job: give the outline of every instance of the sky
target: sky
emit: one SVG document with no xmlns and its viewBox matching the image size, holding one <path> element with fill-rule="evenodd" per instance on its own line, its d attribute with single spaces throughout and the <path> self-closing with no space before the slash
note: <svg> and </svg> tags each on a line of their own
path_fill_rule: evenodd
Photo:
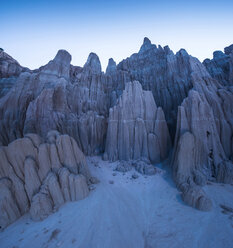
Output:
<svg viewBox="0 0 233 248">
<path fill-rule="evenodd" d="M 164 46 L 168 45 L 175 52 L 182 48 L 186 49 L 189 54 L 198 58 L 202 61 L 206 58 L 212 58 L 213 51 L 220 50 L 233 43 L 233 0 L 197 0 L 193 1 L 175 0 L 146 0 L 142 1 L 132 0 L 103 1 L 85 0 L 68 0 L 64 1 L 56 0 L 1 0 L 0 6 L 0 47 L 18 61 L 21 65 L 34 69 L 46 64 L 49 60 L 53 59 L 59 49 L 66 49 L 72 56 L 72 64 L 82 66 L 84 65 L 90 52 L 94 52 L 99 56 L 102 66 L 102 71 L 106 68 L 108 61 L 111 57 L 118 63 L 133 53 L 138 52 L 144 37 L 148 37 L 153 44 Z"/>
</svg>

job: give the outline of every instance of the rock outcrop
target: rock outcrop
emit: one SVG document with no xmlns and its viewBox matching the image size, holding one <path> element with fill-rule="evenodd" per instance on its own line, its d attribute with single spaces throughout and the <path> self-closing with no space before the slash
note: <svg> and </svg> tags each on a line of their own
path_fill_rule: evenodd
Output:
<svg viewBox="0 0 233 248">
<path fill-rule="evenodd" d="M 105 73 L 102 72 L 100 61 L 96 54 L 91 53 L 83 67 L 71 65 L 71 56 L 66 50 L 59 50 L 54 59 L 44 66 L 32 71 L 19 65 L 18 62 L 4 52 L 0 50 L 0 145 L 5 146 L 0 148 L 0 189 L 2 197 L 0 201 L 1 223 L 3 227 L 10 223 L 29 210 L 34 219 L 42 219 L 65 201 L 81 199 L 87 195 L 87 189 L 84 182 L 88 177 L 85 171 L 86 165 L 76 168 L 77 156 L 85 160 L 79 148 L 87 155 L 104 154 L 104 158 L 111 161 L 120 160 L 143 160 L 158 163 L 167 157 L 172 143 L 174 142 L 172 165 L 173 176 L 185 202 L 201 210 L 210 210 L 211 202 L 201 187 L 209 180 L 226 183 L 233 183 L 233 113 L 232 109 L 233 97 L 233 46 L 226 47 L 224 53 L 216 50 L 212 60 L 206 60 L 202 63 L 191 56 L 183 49 L 175 54 L 167 47 L 152 45 L 149 39 L 145 38 L 140 50 L 116 65 L 114 60 L 110 59 Z M 139 162 L 138 169 L 141 173 L 153 173 L 153 168 Z M 49 130 L 55 130 L 64 135 L 53 132 L 47 137 Z M 75 149 L 79 152 L 75 155 L 71 152 Z M 72 184 L 72 192 L 69 190 Z"/>
<path fill-rule="evenodd" d="M 144 162 L 145 161 L 135 161 L 134 163 L 133 161 L 133 166 L 135 166 L 135 170 L 136 170 L 140 173 L 144 175 L 152 175 L 156 174 L 157 170 L 156 170 L 155 166 L 152 165 L 152 164 Z"/>
<path fill-rule="evenodd" d="M 20 73 L 24 71 L 29 71 L 29 69 L 21 66 L 18 62 L 5 52 L 2 50 L 0 50 L 0 79 L 2 78 L 6 78 L 19 76 Z"/>
<path fill-rule="evenodd" d="M 104 147 L 107 125 L 107 117 L 110 105 L 109 89 L 108 91 L 107 77 L 102 75 L 100 62 L 96 54 L 90 54 L 87 62 L 83 68 L 76 68 L 70 65 L 71 57 L 69 53 L 60 49 L 54 59 L 47 64 L 32 72 L 25 72 L 20 74 L 10 92 L 0 100 L 0 144 L 5 145 L 18 138 L 22 137 L 28 133 L 36 133 L 45 138 L 48 131 L 52 129 L 71 136 L 77 141 L 79 146 L 86 155 L 97 154 L 104 151 Z"/>
<path fill-rule="evenodd" d="M 122 160 L 136 160 L 142 158 L 148 159 L 153 163 L 158 163 L 167 157 L 171 145 L 169 133 L 163 112 L 161 108 L 157 108 L 152 93 L 149 91 L 143 91 L 140 83 L 136 81 L 125 84 L 127 85 L 118 101 L 117 105 L 110 109 L 109 113 L 108 128 L 104 158 L 111 161 Z"/>
<path fill-rule="evenodd" d="M 12 186 L 12 182 L 10 179 L 6 178 L 1 178 L 0 181 L 0 230 L 4 229 L 7 226 L 11 223 L 17 220 L 21 215 L 20 211 L 15 201 L 15 198 L 13 194 L 12 193 L 13 191 Z"/>
<path fill-rule="evenodd" d="M 107 123 L 107 119 L 109 115 L 109 108 L 114 106 L 125 88 L 125 84 L 133 79 L 137 80 L 141 83 L 144 90 L 151 90 L 154 96 L 157 106 L 162 106 L 167 120 L 168 126 L 172 126 L 172 137 L 174 133 L 177 107 L 187 95 L 189 89 L 193 87 L 190 78 L 191 71 L 189 62 L 190 56 L 183 50 L 174 55 L 168 47 L 163 48 L 152 45 L 149 39 L 145 38 L 144 42 L 139 52 L 124 60 L 118 65 L 110 58 L 105 75 L 101 70 L 101 65 L 98 56 L 93 53 L 90 54 L 84 67 L 73 66 L 70 64 L 71 58 L 70 54 L 63 50 L 58 51 L 57 56 L 47 64 L 34 71 L 21 72 L 12 85 L 5 79 L 3 95 L 10 89 L 9 94 L 0 100 L 0 144 L 7 145 L 16 138 L 20 138 L 28 132 L 35 132 L 44 137 L 48 130 L 55 129 L 62 133 L 66 133 L 75 138 L 84 153 L 90 155 L 104 152 Z M 91 138 L 84 138 L 91 135 L 84 127 L 87 122 L 90 127 L 88 130 L 92 130 Z"/>
<path fill-rule="evenodd" d="M 27 134 L 24 138 L 15 140 L 6 147 L 0 147 L 0 193 L 1 191 L 0 207 L 1 211 L 0 216 L 0 227 L 4 228 L 25 213 L 30 210 L 31 217 L 35 220 L 41 220 L 60 207 L 64 202 L 81 200 L 87 196 L 89 191 L 88 185 L 93 181 L 89 172 L 84 155 L 80 150 L 75 140 L 67 135 L 61 135 L 56 131 L 49 131 L 45 144 L 37 134 Z"/>
<path fill-rule="evenodd" d="M 131 79 L 130 74 L 126 71 L 117 69 L 116 62 L 111 58 L 110 57 L 106 71 L 107 80 L 110 93 L 109 98 L 110 96 L 110 107 L 112 107 L 117 104 L 117 99 L 121 96 L 124 89 L 125 89 L 125 85 L 126 83 L 131 81 Z"/>
<path fill-rule="evenodd" d="M 70 73 L 70 69 L 71 55 L 65 50 L 59 50 L 54 59 L 52 60 L 46 65 L 39 68 L 39 71 L 43 71 L 43 73 L 49 75 L 53 75 L 60 78 L 62 77 L 66 79 L 67 80 L 69 80 Z M 35 71 L 36 73 L 36 70 Z"/>
<path fill-rule="evenodd" d="M 194 87 L 178 109 L 177 126 L 176 135 L 173 158 L 173 175 L 177 185 L 183 192 L 184 198 L 187 203 L 202 210 L 209 210 L 211 205 L 204 192 L 199 186 L 205 185 L 207 180 L 228 183 L 233 183 L 233 165 L 232 161 L 233 149 L 233 113 L 231 108 L 233 101 L 233 93 L 232 89 L 228 89 L 212 78 L 210 76 L 204 67 L 197 61 L 194 58 L 191 65 L 197 73 L 192 73 L 192 79 Z M 188 197 L 189 193 L 191 198 Z M 202 200 L 200 201 L 200 196 Z"/>
<path fill-rule="evenodd" d="M 7 94 L 9 90 L 13 87 L 16 82 L 16 78 L 20 75 L 21 72 L 30 71 L 28 68 L 23 67 L 14 59 L 2 50 L 0 50 L 0 98 Z"/>
<path fill-rule="evenodd" d="M 0 81 L 0 98 L 1 98 L 7 94 L 14 85 L 16 82 L 16 77 L 11 77 L 9 78 L 1 78 Z"/>
<path fill-rule="evenodd" d="M 144 175 L 153 175 L 157 173 L 156 167 L 149 162 L 141 159 L 137 160 L 123 161 L 119 161 L 115 169 L 117 171 L 125 173 L 131 170 L 133 169 L 131 168 L 135 168 L 135 170 Z"/>
<path fill-rule="evenodd" d="M 213 54 L 213 60 L 207 59 L 206 58 L 203 62 L 211 76 L 217 80 L 222 84 L 226 86 L 233 86 L 233 45 L 229 46 L 224 49 L 224 53 L 221 51 L 215 51 Z"/>
<path fill-rule="evenodd" d="M 143 90 L 148 90 L 152 91 L 157 106 L 159 106 L 163 109 L 170 132 L 172 138 L 174 137 L 177 112 L 177 108 L 188 94 L 188 91 L 193 87 L 190 75 L 191 75 L 192 71 L 190 67 L 190 61 L 191 56 L 183 49 L 174 54 L 167 45 L 164 47 L 153 45 L 149 39 L 145 37 L 143 44 L 138 52 L 125 59 L 117 65 L 117 70 L 127 72 L 132 80 L 137 80 L 142 84 Z"/>
<path fill-rule="evenodd" d="M 63 167 L 58 170 L 57 174 L 53 172 L 50 172 L 45 179 L 41 187 L 40 188 L 39 192 L 34 195 L 31 201 L 30 213 L 31 217 L 34 221 L 38 221 L 42 220 L 52 213 L 53 211 L 57 209 L 67 201 L 76 201 L 81 200 L 88 196 L 89 192 L 86 177 L 81 174 L 75 174 L 71 173 L 67 168 Z"/>
<path fill-rule="evenodd" d="M 6 145 L 18 138 L 23 137 L 24 133 L 23 133 L 26 116 L 26 112 L 28 107 L 30 103 L 34 100 L 45 90 L 56 86 L 63 85 L 64 88 L 67 83 L 67 81 L 64 77 L 60 77 L 52 73 L 51 74 L 51 70 L 52 64 L 57 70 L 59 74 L 63 70 L 64 64 L 60 58 L 61 52 L 64 56 L 64 52 L 59 51 L 57 56 L 55 57 L 54 61 L 45 66 L 40 68 L 37 72 L 25 72 L 21 73 L 17 79 L 15 84 L 8 93 L 7 95 L 0 99 L 0 144 Z"/>
</svg>

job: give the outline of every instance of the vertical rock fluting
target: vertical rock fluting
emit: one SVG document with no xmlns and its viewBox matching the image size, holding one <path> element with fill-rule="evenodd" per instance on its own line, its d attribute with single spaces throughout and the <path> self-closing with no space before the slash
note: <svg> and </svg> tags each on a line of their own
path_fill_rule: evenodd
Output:
<svg viewBox="0 0 233 248">
<path fill-rule="evenodd" d="M 18 138 L 22 137 L 28 133 L 35 132 L 45 138 L 48 130 L 55 129 L 62 133 L 67 134 L 75 138 L 83 152 L 88 155 L 97 154 L 104 151 L 104 148 L 107 125 L 106 121 L 110 104 L 110 99 L 109 94 L 111 88 L 108 84 L 108 77 L 102 74 L 100 62 L 98 56 L 92 53 L 90 54 L 86 63 L 83 68 L 80 67 L 76 68 L 70 65 L 71 57 L 69 53 L 60 49 L 54 59 L 47 64 L 34 71 L 21 73 L 14 86 L 6 96 L 0 99 L 0 144 L 5 145 Z"/>
<path fill-rule="evenodd" d="M 107 124 L 106 120 L 109 106 L 109 100 L 106 87 L 107 87 L 106 77 L 102 75 L 100 62 L 98 56 L 92 53 L 89 56 L 87 61 L 83 68 L 72 68 L 73 72 L 71 81 L 64 84 L 57 83 L 54 87 L 48 89 L 44 89 L 36 99 L 30 103 L 26 113 L 26 117 L 24 127 L 24 133 L 31 132 L 36 132 L 43 136 L 51 129 L 55 129 L 62 133 L 66 133 L 75 138 L 83 152 L 89 155 L 94 154 L 98 154 L 104 150 L 104 142 L 106 134 Z"/>
<path fill-rule="evenodd" d="M 157 106 L 161 106 L 164 112 L 169 128 L 172 137 L 174 137 L 177 112 L 177 108 L 188 94 L 188 91 L 193 87 L 190 76 L 192 72 L 189 61 L 190 55 L 183 49 L 174 54 L 167 45 L 164 47 L 153 45 L 148 38 L 145 38 L 143 44 L 138 52 L 125 59 L 117 65 L 117 71 L 120 73 L 127 72 L 131 80 L 138 80 L 142 85 L 143 89 L 152 91 L 155 101 Z"/>
<path fill-rule="evenodd" d="M 1 195 L 0 204 L 0 227 L 4 228 L 29 210 L 33 220 L 41 220 L 51 214 L 54 209 L 58 209 L 64 202 L 80 200 L 86 197 L 89 192 L 88 185 L 92 179 L 87 166 L 85 158 L 74 139 L 66 135 L 61 135 L 56 131 L 50 131 L 47 136 L 47 142 L 43 143 L 41 138 L 35 134 L 29 134 L 24 138 L 15 140 L 6 147 L 0 147 L 0 191 Z"/>
<path fill-rule="evenodd" d="M 116 65 L 113 59 L 110 59 L 105 75 L 102 71 L 100 61 L 96 54 L 91 53 L 83 67 L 70 65 L 71 55 L 64 50 L 59 50 L 55 58 L 46 65 L 32 71 L 20 66 L 18 62 L 0 50 L 0 145 L 9 146 L 0 148 L 0 173 L 8 178 L 0 181 L 0 190 L 3 197 L 0 204 L 2 225 L 11 222 L 30 208 L 35 219 L 40 219 L 49 214 L 51 210 L 65 201 L 81 198 L 86 195 L 85 187 L 79 192 L 83 179 L 73 165 L 75 160 L 70 152 L 76 145 L 87 155 L 104 153 L 104 158 L 114 161 L 147 158 L 154 164 L 166 158 L 170 147 L 170 140 L 167 125 L 173 138 L 177 124 L 172 166 L 175 181 L 183 193 L 183 200 L 189 204 L 202 210 L 210 210 L 211 202 L 206 196 L 201 186 L 208 180 L 227 183 L 232 183 L 233 134 L 232 86 L 233 78 L 233 46 L 228 46 L 223 52 L 215 51 L 213 60 L 205 60 L 202 64 L 182 49 L 174 55 L 167 45 L 163 48 L 152 44 L 146 37 L 139 51 Z M 73 137 L 76 141 L 63 137 L 59 144 L 55 142 L 59 135 L 53 133 L 44 145 L 39 137 L 27 134 L 36 133 L 46 139 L 48 131 L 53 129 Z M 15 201 L 17 205 L 8 209 L 8 205 Z M 138 79 L 139 83 L 127 83 Z M 48 175 L 47 164 L 52 171 Z M 71 186 L 72 192 L 68 191 Z"/>
<path fill-rule="evenodd" d="M 16 80 L 15 85 L 5 97 L 0 100 L 0 144 L 6 145 L 15 139 L 21 137 L 28 132 L 36 132 L 41 136 L 46 135 L 47 131 L 51 129 L 57 129 L 59 132 L 68 134 L 75 138 L 83 152 L 88 155 L 100 153 L 104 151 L 108 115 L 109 108 L 115 105 L 119 97 L 122 93 L 126 83 L 134 79 L 139 80 L 144 90 L 151 90 L 154 96 L 157 106 L 162 106 L 168 124 L 171 128 L 172 137 L 174 134 L 177 107 L 187 95 L 188 91 L 192 86 L 190 75 L 191 71 L 189 61 L 190 57 L 185 50 L 180 50 L 176 55 L 167 47 L 161 48 L 151 44 L 152 43 L 146 37 L 139 53 L 135 54 L 123 61 L 118 65 L 110 58 L 105 75 L 101 70 L 101 65 L 98 56 L 93 53 L 90 54 L 84 67 L 79 67 L 70 65 L 71 57 L 69 53 L 63 50 L 59 51 L 53 60 L 36 70 L 21 74 Z M 88 123 L 88 128 L 83 127 Z"/>
<path fill-rule="evenodd" d="M 212 207 L 210 201 L 206 196 L 200 186 L 205 185 L 206 181 L 209 180 L 226 183 L 233 183 L 233 165 L 231 160 L 233 156 L 233 113 L 232 109 L 233 97 L 233 91 L 226 88 L 220 84 L 210 76 L 204 67 L 199 61 L 192 59 L 191 64 L 193 70 L 192 79 L 194 87 L 178 109 L 176 136 L 174 148 L 173 161 L 173 175 L 178 187 L 183 191 L 183 199 L 189 204 L 201 210 L 208 210 Z"/>
<path fill-rule="evenodd" d="M 52 88 L 58 85 L 63 85 L 63 88 L 67 83 L 67 72 L 65 68 L 69 67 L 70 63 L 71 56 L 64 50 L 60 50 L 53 61 L 50 61 L 47 65 L 42 67 L 36 71 L 32 72 L 24 72 L 19 75 L 15 84 L 8 93 L 7 95 L 0 99 L 0 144 L 4 145 L 8 144 L 15 139 L 23 137 L 24 133 L 23 133 L 26 116 L 26 112 L 28 107 L 30 103 L 39 96 L 44 89 Z"/>
<path fill-rule="evenodd" d="M 157 108 L 152 93 L 149 91 L 143 91 L 140 83 L 136 81 L 127 83 L 122 95 L 118 100 L 117 104 L 109 110 L 109 117 L 105 151 L 104 158 L 111 161 L 122 160 L 136 160 L 142 158 L 148 159 L 153 163 L 158 163 L 167 157 L 170 147 L 170 137 L 162 108 Z"/>
<path fill-rule="evenodd" d="M 125 85 L 126 83 L 131 81 L 130 76 L 130 74 L 126 71 L 117 69 L 116 62 L 111 58 L 110 57 L 106 71 L 106 74 L 109 88 L 110 94 L 110 107 L 112 107 L 116 104 L 117 100 L 122 93 L 125 87 Z"/>
</svg>

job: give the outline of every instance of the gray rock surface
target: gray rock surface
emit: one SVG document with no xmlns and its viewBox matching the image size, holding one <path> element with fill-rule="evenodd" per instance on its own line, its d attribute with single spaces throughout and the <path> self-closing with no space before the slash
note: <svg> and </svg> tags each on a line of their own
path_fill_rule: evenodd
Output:
<svg viewBox="0 0 233 248">
<path fill-rule="evenodd" d="M 221 51 L 215 51 L 213 54 L 213 59 L 205 59 L 203 62 L 211 76 L 217 80 L 222 84 L 226 86 L 232 86 L 233 84 L 233 45 L 229 45 L 231 46 L 224 48 L 224 53 Z"/>
<path fill-rule="evenodd" d="M 117 66 L 113 59 L 108 60 L 110 61 L 105 74 L 101 72 L 101 65 L 98 56 L 93 53 L 90 54 L 84 67 L 72 66 L 70 63 L 71 57 L 69 53 L 63 50 L 58 51 L 57 55 L 48 64 L 28 73 L 22 73 L 15 80 L 14 85 L 7 96 L 0 100 L 0 132 L 5 134 L 0 135 L 0 144 L 6 145 L 10 142 L 17 138 L 23 137 L 23 134 L 35 132 L 42 136 L 46 135 L 48 130 L 55 129 L 62 133 L 66 133 L 75 138 L 84 153 L 90 155 L 104 152 L 104 147 L 107 125 L 107 120 L 109 113 L 109 108 L 114 106 L 125 88 L 125 84 L 133 79 L 139 80 L 144 89 L 152 91 L 158 106 L 162 106 L 169 125 L 175 126 L 176 112 L 178 104 L 187 96 L 188 90 L 192 87 L 190 79 L 190 70 L 189 59 L 190 57 L 183 49 L 175 56 L 167 46 L 163 49 L 154 45 L 146 38 L 138 54 L 134 54 L 129 58 L 123 61 Z M 9 82 L 5 82 L 3 88 L 5 94 L 11 86 Z M 155 138 L 150 134 L 149 140 L 155 143 Z M 88 122 L 89 128 L 84 128 Z M 17 104 L 20 108 L 15 108 Z"/>
<path fill-rule="evenodd" d="M 128 58 L 123 60 L 117 65 L 117 69 L 120 74 L 123 71 L 129 75 L 131 80 L 137 80 L 142 84 L 143 90 L 148 90 L 152 91 L 157 107 L 162 107 L 165 114 L 171 136 L 174 137 L 177 112 L 177 108 L 188 94 L 188 91 L 193 87 L 191 79 L 192 70 L 190 66 L 190 60 L 191 56 L 183 49 L 174 54 L 167 45 L 164 47 L 153 45 L 148 38 L 145 38 L 143 44 L 140 49 L 139 52 L 132 55 Z"/>
<path fill-rule="evenodd" d="M 151 164 L 146 163 L 142 161 L 137 161 L 132 164 L 134 165 L 136 170 L 140 173 L 146 175 L 152 175 L 156 174 L 157 171 L 156 170 L 155 166 L 154 166 Z"/>
<path fill-rule="evenodd" d="M 149 91 L 143 91 L 140 83 L 136 81 L 125 84 L 127 85 L 118 101 L 117 105 L 110 109 L 109 116 L 105 151 L 104 158 L 111 161 L 122 160 L 136 160 L 140 158 L 144 158 L 148 159 L 153 163 L 157 163 L 166 158 L 168 154 L 171 145 L 169 133 L 163 112 L 161 108 L 157 108 L 152 93 Z"/>
<path fill-rule="evenodd" d="M 84 71 L 91 74 L 93 73 L 94 74 L 101 74 L 101 64 L 98 56 L 94 53 L 90 53 L 90 54 L 83 68 Z"/>
<path fill-rule="evenodd" d="M 5 52 L 1 50 L 0 51 L 0 98 L 7 94 L 12 87 L 13 87 L 16 82 L 16 78 L 20 75 L 21 72 L 30 71 L 29 69 L 21 66 L 18 62 Z"/>
<path fill-rule="evenodd" d="M 223 86 L 210 77 L 205 68 L 195 61 L 193 61 L 193 66 L 199 66 L 199 73 L 193 74 L 192 78 L 194 82 L 194 88 L 189 92 L 189 96 L 183 102 L 178 112 L 177 125 L 177 133 L 175 143 L 175 148 L 178 141 L 178 139 L 184 132 L 189 131 L 195 136 L 195 147 L 196 153 L 194 161 L 198 166 L 197 167 L 205 165 L 207 168 L 205 175 L 208 177 L 212 176 L 216 177 L 218 173 L 218 164 L 225 160 L 231 160 L 233 151 L 232 146 L 233 142 L 232 138 L 233 130 L 233 115 L 231 106 L 233 101 L 233 93 L 231 88 L 227 88 Z"/>
<path fill-rule="evenodd" d="M 93 181 L 88 169 L 86 162 L 85 157 L 78 147 L 74 139 L 66 135 L 61 135 L 56 131 L 50 131 L 47 136 L 47 143 L 44 143 L 40 137 L 35 134 L 29 134 L 24 138 L 15 140 L 6 147 L 4 146 L 0 147 L 0 190 L 1 194 L 0 205 L 1 212 L 0 217 L 0 224 L 3 229 L 29 210 L 33 220 L 39 220 L 43 219 L 67 201 L 76 201 L 84 198 L 89 194 L 88 185 Z"/>
<path fill-rule="evenodd" d="M 75 138 L 80 148 L 87 154 L 97 154 L 104 151 L 104 141 L 106 134 L 107 117 L 110 104 L 110 100 L 106 76 L 102 75 L 100 62 L 96 54 L 91 54 L 83 68 L 76 68 L 70 65 L 71 57 L 69 53 L 60 49 L 54 59 L 47 64 L 34 71 L 21 73 L 17 79 L 15 84 L 8 94 L 0 99 L 0 144 L 5 145 L 18 138 L 22 138 L 25 133 L 36 133 L 45 138 L 48 131 L 54 129 L 62 133 L 67 134 Z"/>
<path fill-rule="evenodd" d="M 111 58 L 110 57 L 107 68 L 106 69 L 106 74 L 112 75 L 116 73 L 117 71 L 117 69 L 116 62 Z"/>
<path fill-rule="evenodd" d="M 193 207 L 199 209 L 197 210 L 206 211 L 210 211 L 212 208 L 212 202 L 206 195 L 202 188 L 198 186 L 193 186 L 195 187 L 189 187 L 183 191 L 182 196 L 182 200 L 183 198 L 184 202 Z"/>
<path fill-rule="evenodd" d="M 29 71 L 29 69 L 21 66 L 18 62 L 5 52 L 1 50 L 0 51 L 0 79 L 2 78 L 6 78 L 19 76 L 20 73 L 24 71 Z"/>
<path fill-rule="evenodd" d="M 117 171 L 125 173 L 126 172 L 130 171 L 133 167 L 132 168 L 132 163 L 127 161 L 122 161 L 118 163 L 115 169 Z"/>
<path fill-rule="evenodd" d="M 229 46 L 224 48 L 224 52 L 226 55 L 230 55 L 233 51 L 233 44 L 232 44 Z"/>
<path fill-rule="evenodd" d="M 163 48 L 152 44 L 146 37 L 140 50 L 116 65 L 114 60 L 110 59 L 105 73 L 102 72 L 100 61 L 96 54 L 91 53 L 83 67 L 71 65 L 71 54 L 61 49 L 49 63 L 33 71 L 23 67 L 5 52 L 0 51 L 0 147 L 0 179 L 0 189 L 4 197 L 0 200 L 1 220 L 3 228 L 30 209 L 32 218 L 41 220 L 64 202 L 85 197 L 89 191 L 84 182 L 96 181 L 89 176 L 84 162 L 85 158 L 79 148 L 87 155 L 104 154 L 104 158 L 112 161 L 119 160 L 148 160 L 150 163 L 138 163 L 136 167 L 143 173 L 153 173 L 152 163 L 157 163 L 167 158 L 172 142 L 174 141 L 172 164 L 173 177 L 186 203 L 201 210 L 209 210 L 212 204 L 201 187 L 207 180 L 228 183 L 233 182 L 233 113 L 232 109 L 233 99 L 233 49 L 232 45 L 224 49 L 224 53 L 220 51 L 214 52 L 213 60 L 206 60 L 202 63 L 191 56 L 183 49 L 175 54 L 167 46 Z M 169 133 L 173 139 L 171 143 Z"/>
<path fill-rule="evenodd" d="M 2 231 L 6 226 L 15 221 L 21 216 L 20 211 L 16 203 L 15 202 L 15 198 L 13 194 L 12 183 L 12 182 L 10 179 L 6 178 L 1 178 L 0 181 L 0 231 Z"/>
<path fill-rule="evenodd" d="M 44 73 L 50 75 L 54 75 L 60 78 L 61 77 L 65 78 L 65 79 L 69 80 L 71 56 L 66 50 L 59 50 L 57 54 L 54 59 L 49 62 L 46 66 L 40 68 Z"/>
<path fill-rule="evenodd" d="M 133 168 L 138 172 L 144 175 L 152 175 L 156 174 L 156 167 L 149 163 L 151 162 L 148 161 L 146 162 L 142 160 L 131 160 L 129 161 L 119 161 L 119 163 L 117 165 L 115 170 L 121 172 L 125 173 L 132 170 Z"/>
<path fill-rule="evenodd" d="M 231 106 L 233 102 L 233 94 L 232 89 L 228 89 L 211 77 L 204 67 L 197 61 L 193 59 L 191 65 L 196 73 L 192 73 L 192 78 L 194 87 L 178 109 L 177 126 L 172 165 L 173 175 L 177 185 L 184 193 L 186 201 L 195 207 L 199 204 L 210 206 L 209 202 L 204 195 L 204 190 L 196 190 L 197 185 L 203 186 L 207 180 L 228 183 L 232 183 L 232 160 L 233 114 Z M 196 194 L 198 195 L 203 194 L 202 202 L 198 203 L 198 197 L 194 196 Z M 190 200 L 188 194 L 191 193 Z M 205 208 L 204 206 L 199 208 Z"/>
</svg>

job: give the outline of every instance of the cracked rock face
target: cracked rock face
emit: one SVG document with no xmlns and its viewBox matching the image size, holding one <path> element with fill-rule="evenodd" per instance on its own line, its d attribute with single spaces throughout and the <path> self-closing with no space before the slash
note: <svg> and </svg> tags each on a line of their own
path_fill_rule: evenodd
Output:
<svg viewBox="0 0 233 248">
<path fill-rule="evenodd" d="M 171 145 L 169 133 L 163 112 L 161 108 L 157 108 L 152 93 L 149 91 L 143 91 L 140 83 L 136 81 L 125 84 L 126 87 L 118 101 L 118 102 L 114 107 L 110 109 L 104 158 L 111 161 L 122 160 L 136 160 L 140 158 L 144 158 L 148 159 L 153 163 L 158 163 L 167 157 Z"/>
<path fill-rule="evenodd" d="M 88 185 L 91 181 L 91 177 L 86 162 L 85 157 L 78 147 L 74 139 L 66 135 L 61 135 L 56 131 L 50 131 L 47 136 L 47 140 L 45 144 L 37 134 L 29 134 L 25 137 L 14 141 L 8 145 L 0 148 L 0 193 L 1 191 L 0 207 L 1 211 L 0 216 L 0 226 L 4 228 L 25 213 L 29 211 L 33 220 L 42 220 L 67 201 L 76 201 L 85 198 L 89 193 Z"/>
</svg>

